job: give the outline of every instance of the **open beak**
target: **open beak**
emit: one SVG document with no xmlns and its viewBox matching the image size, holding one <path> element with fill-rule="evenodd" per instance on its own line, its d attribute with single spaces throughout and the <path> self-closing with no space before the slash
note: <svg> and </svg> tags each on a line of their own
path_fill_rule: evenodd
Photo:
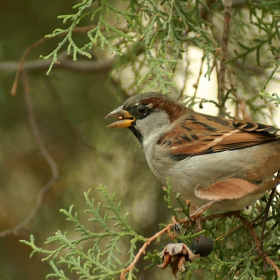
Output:
<svg viewBox="0 0 280 280">
<path fill-rule="evenodd" d="M 135 118 L 127 111 L 123 109 L 123 106 L 120 106 L 108 114 L 105 118 L 105 119 L 109 117 L 117 117 L 118 121 L 115 122 L 107 126 L 109 128 L 126 128 L 132 126 L 132 122 L 136 121 L 135 120 Z"/>
</svg>

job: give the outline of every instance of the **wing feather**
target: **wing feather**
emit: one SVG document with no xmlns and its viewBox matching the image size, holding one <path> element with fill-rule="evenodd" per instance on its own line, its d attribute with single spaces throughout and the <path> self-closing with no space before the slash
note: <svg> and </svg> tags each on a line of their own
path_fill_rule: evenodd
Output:
<svg viewBox="0 0 280 280">
<path fill-rule="evenodd" d="M 190 156 L 212 153 L 245 148 L 274 141 L 280 141 L 280 136 L 275 133 L 279 131 L 276 127 L 251 122 L 247 122 L 227 120 L 216 117 L 212 117 L 204 115 L 198 115 L 198 114 L 184 119 L 169 132 L 163 135 L 158 142 L 159 145 L 168 145 L 171 152 L 171 156 L 180 160 Z"/>
</svg>

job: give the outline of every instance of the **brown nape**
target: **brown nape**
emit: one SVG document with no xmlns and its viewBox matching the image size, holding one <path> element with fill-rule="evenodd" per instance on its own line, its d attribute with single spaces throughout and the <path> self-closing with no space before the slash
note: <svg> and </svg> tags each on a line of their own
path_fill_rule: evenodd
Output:
<svg viewBox="0 0 280 280">
<path fill-rule="evenodd" d="M 148 98 L 142 101 L 142 104 L 147 104 L 145 105 L 151 104 L 153 105 L 153 109 L 156 110 L 164 110 L 169 116 L 170 122 L 172 122 L 178 118 L 178 116 L 179 116 L 186 112 L 187 108 L 183 105 L 174 101 L 171 99 L 165 96 L 164 97 L 160 96 L 162 97 L 154 97 Z"/>
</svg>

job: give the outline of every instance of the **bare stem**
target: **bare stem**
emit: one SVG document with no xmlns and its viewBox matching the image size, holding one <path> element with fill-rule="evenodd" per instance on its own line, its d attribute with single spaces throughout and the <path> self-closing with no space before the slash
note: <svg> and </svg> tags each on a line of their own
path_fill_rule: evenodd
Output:
<svg viewBox="0 0 280 280">
<path fill-rule="evenodd" d="M 136 264 L 139 260 L 141 256 L 141 255 L 146 253 L 146 248 L 154 241 L 159 237 L 165 233 L 170 231 L 170 230 L 174 224 L 175 223 L 169 223 L 165 228 L 158 232 L 147 240 L 139 250 L 132 263 L 122 272 L 120 276 L 120 280 L 126 280 L 125 274 L 132 270 L 135 266 Z"/>
<path fill-rule="evenodd" d="M 221 43 L 221 51 L 220 68 L 218 76 L 218 95 L 219 105 L 224 104 L 225 100 L 224 101 L 225 95 L 224 97 L 225 88 L 226 66 L 226 62 L 228 54 L 228 45 L 229 41 L 230 27 L 231 11 L 232 1 L 230 0 L 225 0 L 224 24 L 223 29 L 223 33 Z M 220 106 L 219 111 L 219 116 L 224 116 L 225 114 L 225 110 L 224 106 Z"/>
<path fill-rule="evenodd" d="M 4 237 L 8 235 L 12 234 L 16 235 L 21 230 L 26 227 L 35 216 L 42 203 L 43 198 L 45 194 L 54 184 L 59 178 L 59 174 L 58 169 L 56 163 L 53 159 L 49 153 L 47 149 L 44 141 L 39 131 L 38 126 L 36 119 L 33 105 L 30 96 L 30 89 L 27 74 L 24 69 L 21 69 L 23 85 L 25 98 L 25 101 L 27 108 L 29 118 L 29 122 L 34 136 L 39 148 L 42 155 L 48 164 L 51 170 L 52 176 L 49 180 L 38 193 L 37 198 L 35 205 L 25 219 L 19 224 L 13 228 L 0 232 L 0 237 Z"/>
</svg>

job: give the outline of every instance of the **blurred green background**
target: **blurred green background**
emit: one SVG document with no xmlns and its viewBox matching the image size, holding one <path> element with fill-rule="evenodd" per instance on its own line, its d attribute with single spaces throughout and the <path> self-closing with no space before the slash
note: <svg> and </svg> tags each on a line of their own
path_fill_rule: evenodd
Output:
<svg viewBox="0 0 280 280">
<path fill-rule="evenodd" d="M 130 225 L 140 234 L 148 237 L 158 229 L 158 221 L 163 222 L 166 215 L 161 186 L 148 168 L 139 143 L 128 130 L 112 130 L 105 128 L 109 122 L 103 118 L 127 97 L 116 82 L 109 79 L 108 71 L 110 67 L 93 71 L 77 71 L 69 69 L 56 68 L 46 77 L 46 68 L 35 67 L 27 72 L 30 86 L 31 98 L 39 128 L 48 150 L 58 166 L 60 178 L 44 196 L 42 203 L 33 220 L 16 235 L 8 235 L 0 237 L 0 280 L 45 279 L 46 274 L 51 272 L 50 264 L 41 261 L 42 255 L 36 254 L 30 259 L 31 248 L 18 241 L 22 239 L 29 239 L 29 234 L 34 234 L 37 246 L 44 246 L 45 239 L 58 229 L 69 232 L 69 236 L 74 238 L 73 225 L 66 222 L 64 215 L 58 211 L 62 208 L 68 209 L 71 204 L 75 204 L 75 209 L 82 213 L 86 208 L 83 193 L 91 188 L 91 196 L 99 202 L 100 198 L 96 188 L 101 184 L 107 186 L 109 194 L 116 193 L 116 201 L 123 200 L 123 213 L 130 212 Z M 1 2 L 0 17 L 0 175 L 0 234 L 20 224 L 27 216 L 35 205 L 37 194 L 51 177 L 51 171 L 36 142 L 29 121 L 23 88 L 20 82 L 16 96 L 10 94 L 16 71 L 16 66 L 21 56 L 27 47 L 51 32 L 62 24 L 57 15 L 72 13 L 72 7 L 77 1 L 54 0 L 50 1 L 35 1 L 5 0 Z M 51 39 L 32 51 L 26 60 L 32 64 L 39 56 L 48 54 L 57 44 L 57 39 Z M 155 268 L 148 272 L 149 279 L 169 279 L 174 276 Z M 147 279 L 147 274 L 142 268 L 148 264 L 143 261 L 139 264 L 139 279 Z M 93 224 L 87 226 L 96 231 Z"/>
<path fill-rule="evenodd" d="M 80 56 L 75 63 L 65 53 L 65 49 L 61 50 L 59 59 L 62 63 L 54 67 L 49 76 L 46 75 L 50 61 L 39 59 L 40 55 L 46 56 L 56 48 L 62 37 L 46 39 L 31 50 L 24 62 L 30 91 L 30 99 L 42 141 L 58 169 L 59 178 L 45 194 L 33 219 L 17 231 L 12 230 L 19 226 L 34 209 L 40 192 L 54 175 L 36 140 L 30 120 L 30 109 L 22 78 L 19 80 L 16 95 L 11 94 L 20 58 L 27 48 L 57 28 L 67 28 L 57 16 L 75 13 L 71 7 L 81 1 L 65 0 L 38 1 L 2 0 L 0 7 L 0 179 L 0 280 L 43 280 L 52 270 L 47 261 L 41 262 L 45 255 L 36 254 L 30 259 L 31 248 L 18 241 L 29 240 L 30 234 L 34 235 L 36 245 L 50 250 L 56 248 L 56 243 L 45 244 L 46 238 L 51 236 L 58 230 L 69 232 L 67 236 L 71 241 L 78 237 L 79 233 L 74 231 L 74 227 L 59 210 L 68 209 L 72 204 L 79 215 L 79 221 L 93 232 L 99 232 L 101 227 L 89 221 L 89 214 L 84 212 L 87 208 L 83 194 L 90 189 L 90 195 L 96 203 L 104 201 L 97 189 L 100 185 L 105 185 L 110 196 L 116 193 L 116 203 L 122 200 L 122 214 L 129 212 L 129 224 L 140 235 L 149 237 L 159 230 L 159 223 L 169 222 L 172 214 L 167 208 L 163 198 L 162 186 L 148 168 L 140 144 L 128 130 L 107 129 L 106 125 L 112 121 L 103 118 L 128 98 L 128 94 L 136 93 L 141 86 L 133 84 L 135 76 L 142 76 L 144 68 L 149 66 L 135 59 L 133 64 L 125 63 L 140 55 L 145 60 L 141 36 L 135 39 L 136 43 L 129 52 L 124 51 L 123 57 L 109 55 L 108 47 L 103 53 L 98 45 L 93 51 L 91 60 Z M 246 65 L 233 64 L 227 70 L 230 85 L 239 88 L 228 98 L 226 106 L 236 117 L 246 116 L 247 111 L 260 122 L 269 123 L 279 122 L 279 117 L 272 118 L 273 104 L 261 99 L 258 94 L 270 74 L 276 59 L 267 50 L 274 45 L 263 45 L 262 66 L 255 65 L 254 52 Z M 193 107 L 199 112 L 217 114 L 217 109 L 212 101 L 217 99 L 217 71 L 212 71 L 210 83 L 205 73 L 207 61 L 203 61 L 203 50 L 190 45 L 177 67 L 173 80 L 178 87 L 170 87 L 172 94 L 184 89 L 186 94 L 208 102 L 198 103 Z M 238 30 L 240 22 L 249 29 L 238 38 L 239 32 L 231 32 L 230 55 L 234 54 L 239 39 L 243 39 L 246 45 L 263 40 L 265 32 L 258 32 L 252 22 L 245 24 L 249 18 L 248 9 L 251 5 L 239 7 L 238 1 L 232 20 L 232 30 Z M 147 271 L 143 268 L 151 263 L 142 259 L 136 265 L 139 271 L 137 279 L 148 279 L 163 280 L 174 279 L 170 268 L 164 270 L 154 267 Z M 187 271 L 182 277 L 194 280 L 206 279 L 211 272 L 212 260 L 206 258 L 207 265 L 200 265 L 198 269 Z M 222 34 L 223 11 L 213 5 L 214 20 L 215 26 L 212 31 L 212 35 Z M 73 33 L 75 43 L 82 47 L 85 43 L 85 30 Z M 120 241 L 121 260 L 128 256 L 129 239 Z M 165 235 L 160 243 L 149 246 L 148 251 L 160 250 L 171 240 Z M 279 87 L 279 74 L 268 85 L 275 92 Z M 78 27 L 86 27 L 97 23 L 84 17 Z M 107 13 L 108 21 L 121 27 L 123 23 Z M 92 239 L 82 243 L 84 251 L 92 247 Z M 244 242 L 243 235 L 233 236 L 234 242 L 238 243 L 238 238 Z M 215 237 L 220 235 L 218 227 L 214 226 Z M 227 252 L 231 262 L 231 242 Z M 73 272 L 70 279 L 80 279 Z M 145 81 L 146 86 L 151 82 L 149 75 Z M 269 242 L 275 242 L 269 231 Z M 90 8 L 98 8 L 98 0 Z M 121 1 L 110 1 L 117 6 Z M 229 224 L 223 224 L 230 233 Z M 122 4 L 122 10 L 126 7 L 127 1 Z M 215 56 L 213 65 L 218 66 Z M 257 267 L 257 263 L 253 262 L 253 268 Z M 120 38 L 109 38 L 113 41 Z M 219 246 L 226 244 L 221 241 Z M 243 252 L 238 252 L 243 258 Z"/>
</svg>

